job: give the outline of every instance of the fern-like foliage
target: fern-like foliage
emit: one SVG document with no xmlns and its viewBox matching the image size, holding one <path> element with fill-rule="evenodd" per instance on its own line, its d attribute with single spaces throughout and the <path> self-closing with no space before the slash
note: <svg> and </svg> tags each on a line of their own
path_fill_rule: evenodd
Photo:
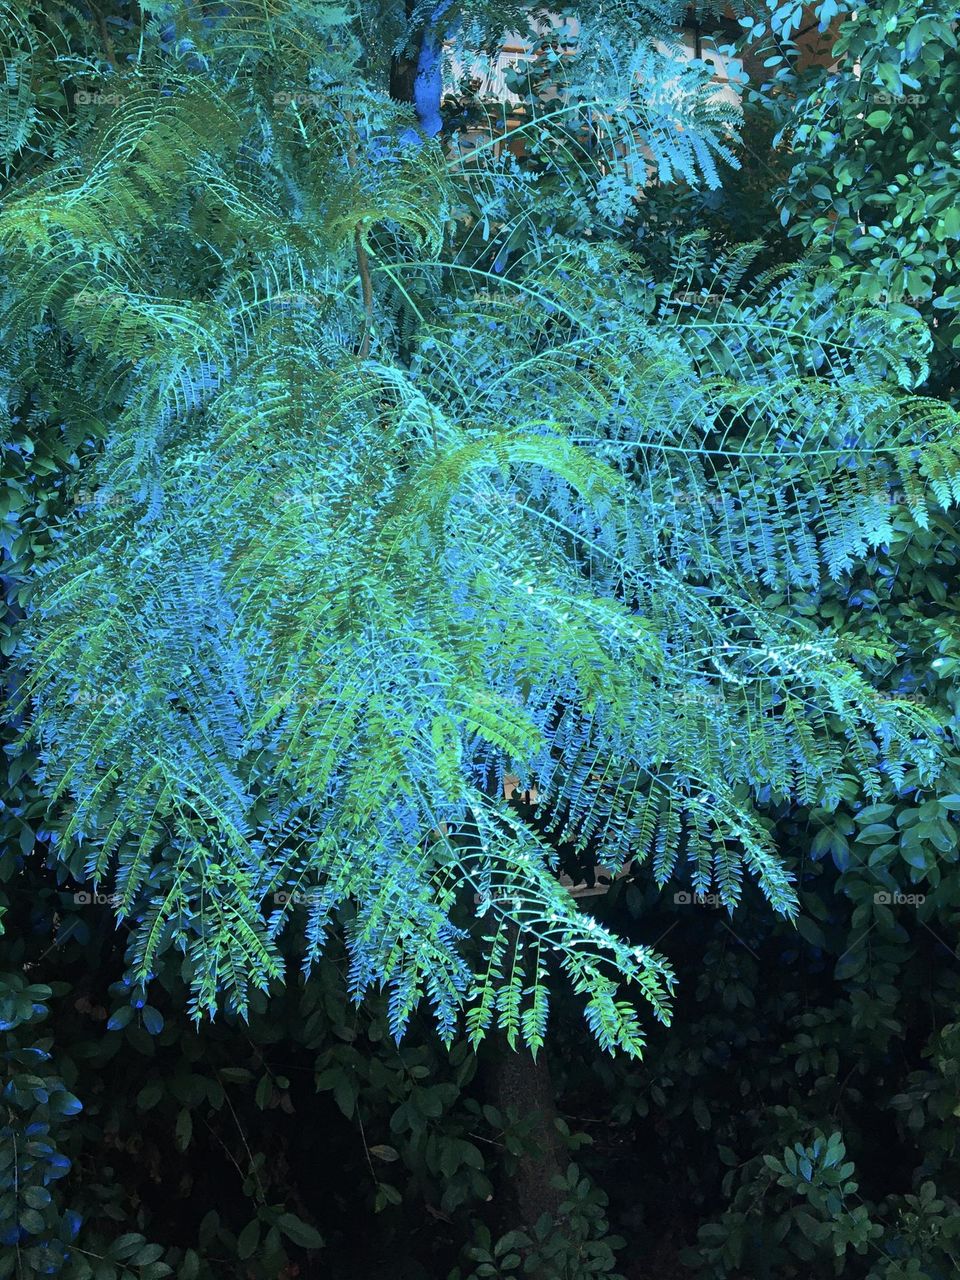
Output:
<svg viewBox="0 0 960 1280">
<path fill-rule="evenodd" d="M 674 281 L 652 282 L 626 250 L 552 238 L 497 276 L 447 231 L 491 181 L 522 210 L 524 176 L 404 141 L 408 112 L 350 77 L 350 14 L 274 1 L 196 19 L 185 5 L 117 35 L 105 79 L 125 103 L 116 115 L 74 110 L 67 144 L 9 189 L 0 210 L 7 411 L 42 387 L 49 414 L 105 423 L 106 446 L 77 480 L 75 513 L 32 591 L 20 654 L 48 796 L 71 810 L 60 852 L 76 875 L 115 883 L 120 914 L 134 922 L 134 967 L 145 980 L 169 945 L 184 950 L 198 1016 L 283 976 L 278 938 L 294 916 L 303 923 L 308 972 L 335 921 L 346 929 L 352 992 L 387 983 L 396 1035 L 425 996 L 449 1040 L 463 1006 L 474 1039 L 496 1024 L 536 1049 L 545 1036 L 547 969 L 554 960 L 585 999 L 589 1024 L 603 1046 L 639 1052 L 644 1037 L 629 989 L 667 1021 L 672 971 L 649 947 L 630 948 L 578 908 L 556 877 L 556 835 L 611 868 L 646 860 L 661 885 L 684 863 L 693 886 L 735 906 L 746 870 L 780 911 L 793 912 L 795 895 L 756 806 L 767 796 L 827 804 L 851 769 L 874 795 L 912 766 L 934 772 L 940 726 L 914 705 L 879 695 L 868 678 L 875 658 L 764 599 L 838 575 L 889 534 L 890 497 L 903 492 L 916 518 L 960 496 L 955 416 L 910 394 L 922 375 L 923 339 L 907 319 L 845 305 L 843 288 L 796 273 L 742 290 L 749 251 L 718 265 L 714 292 L 691 302 L 691 279 L 704 268 L 699 242 L 683 246 Z M 503 798 L 508 773 L 536 787 L 547 823 L 529 824 Z"/>
</svg>

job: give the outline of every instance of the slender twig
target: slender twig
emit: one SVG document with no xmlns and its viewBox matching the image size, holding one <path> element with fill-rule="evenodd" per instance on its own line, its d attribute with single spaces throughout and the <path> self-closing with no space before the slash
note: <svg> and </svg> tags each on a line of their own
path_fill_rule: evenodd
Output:
<svg viewBox="0 0 960 1280">
<path fill-rule="evenodd" d="M 495 1147 L 501 1150 L 506 1150 L 505 1144 L 496 1141 L 482 1136 L 471 1131 L 468 1136 L 475 1140 Z"/>
<path fill-rule="evenodd" d="M 19 1169 L 18 1152 L 16 1138 L 16 1132 L 12 1132 L 13 1144 L 14 1199 L 15 1205 L 19 1199 Z M 19 1231 L 15 1242 L 16 1252 L 16 1260 L 17 1276 L 22 1280 L 23 1274 L 21 1252 L 19 1242 Z"/>
<path fill-rule="evenodd" d="M 238 1117 L 228 1093 L 225 1088 L 224 1097 L 235 1122 L 248 1158 L 250 1162 L 250 1166 L 257 1186 L 260 1203 L 265 1205 L 266 1199 L 254 1159 Z"/>
<path fill-rule="evenodd" d="M 206 1117 L 200 1117 L 211 1134 L 221 1147 L 226 1155 L 237 1171 L 241 1179 L 241 1185 L 245 1182 L 247 1177 L 236 1159 L 223 1140 L 210 1123 Z"/>
<path fill-rule="evenodd" d="M 380 1182 L 372 1163 L 366 1137 L 359 1105 L 356 1105 L 356 1112 L 361 1138 L 367 1163 L 376 1186 L 379 1188 Z M 356 1102 L 359 1103 L 359 1097 Z"/>
</svg>

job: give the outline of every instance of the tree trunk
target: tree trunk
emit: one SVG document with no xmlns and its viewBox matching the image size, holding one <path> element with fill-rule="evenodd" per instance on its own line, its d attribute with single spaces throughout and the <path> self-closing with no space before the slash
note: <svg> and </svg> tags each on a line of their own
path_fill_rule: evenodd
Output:
<svg viewBox="0 0 960 1280">
<path fill-rule="evenodd" d="M 507 1119 L 512 1111 L 518 1118 L 531 1121 L 530 1137 L 536 1145 L 517 1159 L 517 1167 L 507 1186 L 504 1209 L 511 1219 L 504 1227 L 520 1225 L 531 1229 L 544 1213 L 556 1218 L 562 1194 L 552 1183 L 553 1178 L 563 1173 L 566 1166 L 562 1145 L 555 1126 L 557 1116 L 554 1091 L 546 1057 L 543 1049 L 535 1061 L 527 1049 L 511 1050 L 501 1035 L 491 1046 L 489 1077 L 491 1101 Z"/>
<path fill-rule="evenodd" d="M 419 46 L 415 49 L 409 49 L 404 51 L 413 57 L 391 55 L 389 83 L 389 94 L 395 101 L 414 103 L 414 89 L 419 51 Z M 412 15 L 415 0 L 405 0 L 405 16 L 408 23 Z"/>
</svg>

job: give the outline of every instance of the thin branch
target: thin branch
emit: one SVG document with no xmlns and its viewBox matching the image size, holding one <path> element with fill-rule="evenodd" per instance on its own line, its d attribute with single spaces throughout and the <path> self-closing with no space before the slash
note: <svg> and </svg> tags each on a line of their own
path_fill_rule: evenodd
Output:
<svg viewBox="0 0 960 1280">
<path fill-rule="evenodd" d="M 369 262 L 362 231 L 362 223 L 358 223 L 354 235 L 356 255 L 361 284 L 365 319 L 363 336 L 359 353 L 361 359 L 365 360 L 369 357 L 373 324 L 373 293 Z"/>
<path fill-rule="evenodd" d="M 231 1112 L 248 1158 L 257 1188 L 260 1203 L 265 1205 L 266 1199 L 254 1158 L 234 1107 L 226 1089 L 224 1089 L 224 1097 Z"/>
<path fill-rule="evenodd" d="M 360 218 L 354 230 L 354 244 L 361 285 L 365 320 L 359 355 L 361 360 L 366 360 L 370 353 L 373 323 L 373 294 L 369 260 L 363 234 L 364 219 Z M 347 164 L 350 171 L 355 172 L 358 167 L 356 146 L 357 142 L 357 134 L 352 112 L 347 111 L 344 115 L 349 129 L 347 144 Z"/>
<path fill-rule="evenodd" d="M 98 8 L 91 0 L 89 7 L 96 18 L 107 59 L 114 68 L 118 68 L 115 50 L 103 15 Z"/>
</svg>

